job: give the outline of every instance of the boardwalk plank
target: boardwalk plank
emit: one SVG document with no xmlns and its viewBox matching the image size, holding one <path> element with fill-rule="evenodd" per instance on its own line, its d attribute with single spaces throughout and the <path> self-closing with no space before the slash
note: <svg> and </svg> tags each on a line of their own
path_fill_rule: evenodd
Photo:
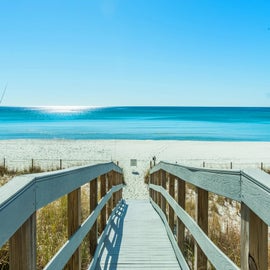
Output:
<svg viewBox="0 0 270 270">
<path fill-rule="evenodd" d="M 96 270 L 105 269 L 135 269 L 181 269 L 177 260 L 173 249 L 168 237 L 163 223 L 159 216 L 148 201 L 141 201 L 136 200 L 126 202 L 125 206 L 115 216 L 112 221 L 104 241 L 102 244 L 96 266 Z"/>
</svg>

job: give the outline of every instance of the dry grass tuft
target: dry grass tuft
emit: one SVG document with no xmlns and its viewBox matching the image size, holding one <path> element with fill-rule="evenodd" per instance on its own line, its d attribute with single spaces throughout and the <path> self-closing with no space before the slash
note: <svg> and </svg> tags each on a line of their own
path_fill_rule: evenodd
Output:
<svg viewBox="0 0 270 270">
<path fill-rule="evenodd" d="M 63 196 L 63 197 L 51 203 L 37 211 L 37 269 L 43 269 L 45 266 L 67 240 L 67 196 Z M 0 186 L 3 185 L 13 177 L 25 173 L 33 173 L 42 172 L 41 168 L 36 166 L 30 168 L 21 172 L 6 170 L 0 168 L 0 176 L 2 172 L 3 174 L 0 180 Z M 89 185 L 87 184 L 81 188 L 82 219 L 83 222 L 89 214 Z M 87 236 L 81 245 L 82 263 L 82 269 L 87 269 L 90 260 L 89 245 L 88 237 Z M 0 270 L 5 270 L 9 269 L 9 257 L 8 253 L 9 248 L 8 243 L 0 249 Z"/>
</svg>

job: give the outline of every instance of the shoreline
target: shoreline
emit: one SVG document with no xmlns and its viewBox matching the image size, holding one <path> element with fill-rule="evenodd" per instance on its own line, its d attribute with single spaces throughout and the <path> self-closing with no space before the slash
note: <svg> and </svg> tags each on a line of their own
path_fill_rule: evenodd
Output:
<svg viewBox="0 0 270 270">
<path fill-rule="evenodd" d="M 148 197 L 147 187 L 144 183 L 144 176 L 149 168 L 150 162 L 155 155 L 157 163 L 162 161 L 181 164 L 194 167 L 202 167 L 204 161 L 207 168 L 230 169 L 231 161 L 233 165 L 233 169 L 248 167 L 259 167 L 262 161 L 265 167 L 270 167 L 270 142 L 249 142 L 183 141 L 161 140 L 95 140 L 29 139 L 13 139 L 11 140 L 0 140 L 0 159 L 5 158 L 7 166 L 29 166 L 33 158 L 37 165 L 48 164 L 45 166 L 59 166 L 59 160 L 63 159 L 63 167 L 119 161 L 119 165 L 123 168 L 127 185 L 124 190 L 124 198 L 129 199 L 144 199 Z M 131 159 L 137 159 L 137 166 L 131 166 Z"/>
</svg>

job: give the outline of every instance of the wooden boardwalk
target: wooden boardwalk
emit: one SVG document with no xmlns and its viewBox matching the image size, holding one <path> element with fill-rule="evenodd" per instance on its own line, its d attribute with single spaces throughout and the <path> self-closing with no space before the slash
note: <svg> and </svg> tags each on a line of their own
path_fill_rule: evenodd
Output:
<svg viewBox="0 0 270 270">
<path fill-rule="evenodd" d="M 179 265 L 169 239 L 162 220 L 151 205 L 149 201 L 143 201 L 133 200 L 125 202 L 121 209 L 114 215 L 109 228 L 104 236 L 105 237 L 104 242 L 100 244 L 100 249 L 98 253 L 97 263 L 95 269 L 134 269 L 181 269 Z"/>
</svg>

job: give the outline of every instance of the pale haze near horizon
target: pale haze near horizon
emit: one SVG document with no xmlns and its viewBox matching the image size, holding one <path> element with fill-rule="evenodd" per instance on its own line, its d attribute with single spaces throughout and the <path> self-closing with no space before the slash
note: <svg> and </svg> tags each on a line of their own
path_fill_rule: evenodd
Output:
<svg viewBox="0 0 270 270">
<path fill-rule="evenodd" d="M 144 0 L 128 1 L 124 0 L 64 1 L 12 1 L 2 0 L 0 4 L 0 92 L 1 96 L 7 84 L 7 89 L 1 105 L 6 106 L 38 106 L 55 105 L 100 106 L 140 106 L 144 105 L 183 106 L 270 106 L 270 1 L 174 1 Z"/>
</svg>

